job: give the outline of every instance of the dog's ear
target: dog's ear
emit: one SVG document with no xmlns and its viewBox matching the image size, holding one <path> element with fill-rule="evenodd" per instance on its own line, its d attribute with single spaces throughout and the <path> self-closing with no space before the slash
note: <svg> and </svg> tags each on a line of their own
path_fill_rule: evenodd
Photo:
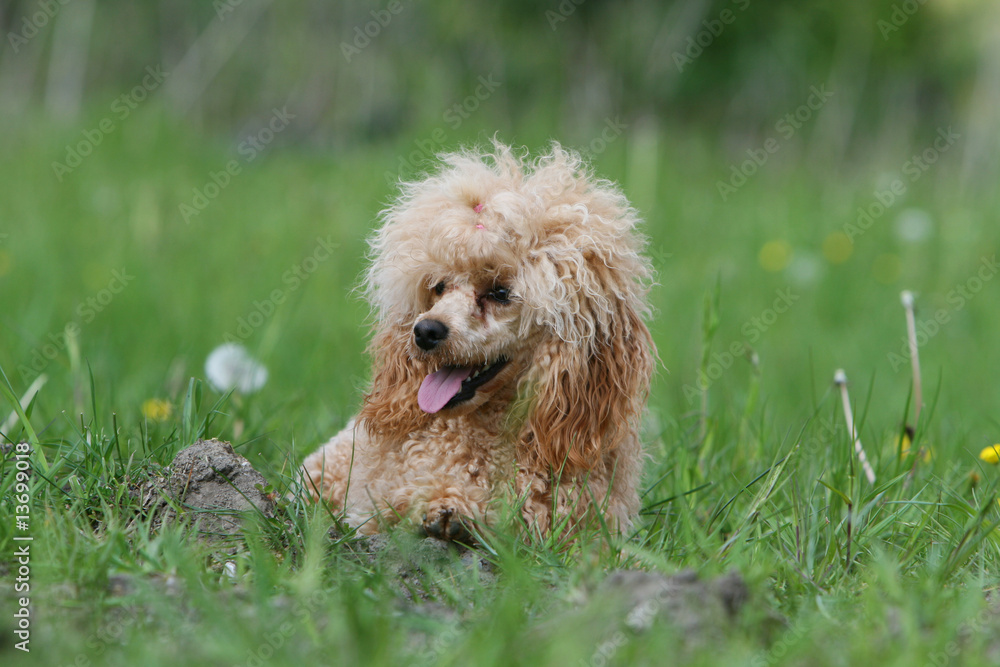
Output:
<svg viewBox="0 0 1000 667">
<path fill-rule="evenodd" d="M 647 395 L 653 367 L 652 344 L 648 330 L 639 315 L 625 303 L 621 303 L 608 330 L 599 332 L 588 342 L 568 342 L 554 336 L 536 350 L 533 368 L 526 379 L 530 402 L 529 413 L 520 438 L 519 459 L 524 463 L 571 475 L 587 471 L 600 464 L 635 430 Z"/>
<path fill-rule="evenodd" d="M 373 377 L 371 390 L 365 395 L 359 418 L 369 433 L 391 441 L 398 441 L 424 424 L 429 416 L 418 407 L 417 396 L 424 374 L 419 365 L 408 356 L 410 330 L 401 326 L 383 328 L 375 334 L 369 346 L 369 352 L 373 358 Z"/>
<path fill-rule="evenodd" d="M 594 178 L 580 156 L 555 145 L 551 155 L 538 160 L 526 186 L 545 207 L 533 219 L 541 246 L 519 266 L 517 284 L 527 312 L 521 327 L 534 326 L 550 333 L 536 351 L 519 393 L 529 403 L 526 420 L 520 430 L 518 457 L 522 465 L 544 466 L 553 472 L 581 473 L 609 463 L 609 455 L 636 433 L 652 373 L 655 350 L 642 316 L 649 314 L 646 297 L 653 270 L 642 251 L 646 241 L 638 232 L 639 215 L 614 183 Z"/>
</svg>

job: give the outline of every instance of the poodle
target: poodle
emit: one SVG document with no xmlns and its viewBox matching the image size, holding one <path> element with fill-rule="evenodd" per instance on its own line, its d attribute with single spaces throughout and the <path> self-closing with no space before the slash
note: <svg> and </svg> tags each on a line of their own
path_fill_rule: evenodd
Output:
<svg viewBox="0 0 1000 667">
<path fill-rule="evenodd" d="M 427 535 L 452 540 L 470 539 L 470 528 L 495 524 L 501 498 L 516 509 L 524 528 L 540 536 L 575 534 L 584 523 L 598 521 L 616 534 L 628 530 L 639 509 L 639 488 L 643 456 L 638 430 L 656 355 L 644 318 L 649 316 L 647 295 L 652 276 L 637 213 L 614 183 L 595 178 L 579 154 L 553 143 L 547 154 L 532 160 L 495 140 L 490 150 L 444 154 L 438 173 L 400 186 L 402 192 L 380 216 L 380 225 L 370 240 L 371 260 L 363 286 L 373 312 L 373 378 L 358 415 L 337 435 L 303 461 L 303 480 L 313 498 L 326 500 L 365 534 L 399 522 L 414 524 Z"/>
</svg>

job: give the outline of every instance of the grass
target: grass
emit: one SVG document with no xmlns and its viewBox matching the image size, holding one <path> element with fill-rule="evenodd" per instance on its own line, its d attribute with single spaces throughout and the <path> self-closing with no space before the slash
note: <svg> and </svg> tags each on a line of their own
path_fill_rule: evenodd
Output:
<svg viewBox="0 0 1000 667">
<path fill-rule="evenodd" d="M 330 514 L 293 496 L 276 519 L 255 518 L 237 543 L 199 543 L 175 527 L 153 529 L 135 491 L 199 436 L 229 439 L 283 495 L 300 459 L 354 413 L 366 375 L 364 307 L 352 293 L 374 213 L 391 193 L 383 176 L 420 136 L 332 155 L 273 145 L 187 224 L 178 209 L 234 156 L 229 143 L 208 141 L 149 112 L 126 122 L 59 184 L 50 169 L 77 133 L 31 122 L 0 136 L 0 353 L 4 416 L 41 371 L 48 379 L 6 438 L 34 444 L 31 490 L 31 654 L 13 650 L 16 595 L 5 585 L 0 650 L 5 664 L 298 664 L 537 665 L 663 664 L 666 655 L 693 665 L 989 664 L 997 658 L 1000 623 L 989 597 L 1000 576 L 996 469 L 977 461 L 979 449 L 1000 440 L 995 410 L 1000 394 L 988 345 L 1000 322 L 991 278 L 967 298 L 954 298 L 998 246 L 995 194 L 965 192 L 948 157 L 849 247 L 829 239 L 872 201 L 881 171 L 897 168 L 908 156 L 881 156 L 840 172 L 805 166 L 780 154 L 726 202 L 715 191 L 733 159 L 699 135 L 677 136 L 650 156 L 625 136 L 593 159 L 599 172 L 620 181 L 646 215 L 658 280 L 651 326 L 665 367 L 656 380 L 643 433 L 650 455 L 641 520 L 635 534 L 608 545 L 598 533 L 567 549 L 520 541 L 507 530 L 488 536 L 480 554 L 494 574 L 483 577 L 473 558 L 433 550 L 401 531 L 373 557 L 362 540 L 335 532 Z M 615 567 L 669 573 L 692 567 L 706 579 L 736 568 L 751 586 L 751 602 L 718 641 L 694 649 L 662 622 L 644 634 L 622 630 L 623 617 L 604 606 L 582 604 Z M 899 290 L 917 291 L 920 322 L 943 310 L 949 320 L 921 346 L 926 403 L 911 450 L 930 448 L 930 459 L 900 453 L 899 433 L 912 416 L 909 365 L 892 366 L 906 331 Z M 220 396 L 202 383 L 204 358 L 215 345 L 246 332 L 246 344 L 270 369 L 268 384 L 253 396 Z M 0 576 L 15 579 L 15 458 L 4 459 L 0 495 Z M 859 468 L 832 379 L 836 367 L 847 369 L 858 427 L 878 480 L 871 486 Z M 899 220 L 918 211 L 933 220 L 931 236 L 910 242 L 898 233 Z M 147 399 L 166 400 L 172 411 L 162 422 L 142 414 Z M 542 132 L 517 139 L 537 148 L 547 139 Z M 465 141 L 483 137 L 463 127 Z"/>
</svg>

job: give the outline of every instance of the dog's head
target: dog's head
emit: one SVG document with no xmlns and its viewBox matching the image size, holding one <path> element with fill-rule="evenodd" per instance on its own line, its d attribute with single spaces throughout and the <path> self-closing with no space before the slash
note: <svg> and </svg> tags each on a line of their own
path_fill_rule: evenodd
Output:
<svg viewBox="0 0 1000 667">
<path fill-rule="evenodd" d="M 529 162 L 497 143 L 490 154 L 466 152 L 443 156 L 443 170 L 423 180 L 403 185 L 400 197 L 382 215 L 382 224 L 371 240 L 372 258 L 365 285 L 377 322 L 371 349 L 375 358 L 375 377 L 361 414 L 370 433 L 399 439 L 433 419 L 446 419 L 483 409 L 508 410 L 519 396 L 529 406 L 517 435 L 523 454 L 559 469 L 567 465 L 586 470 L 602 452 L 616 447 L 642 409 L 652 367 L 652 346 L 642 317 L 647 311 L 645 297 L 651 277 L 648 261 L 640 254 L 644 240 L 637 232 L 638 215 L 614 184 L 593 178 L 578 155 L 554 144 L 549 154 Z"/>
</svg>

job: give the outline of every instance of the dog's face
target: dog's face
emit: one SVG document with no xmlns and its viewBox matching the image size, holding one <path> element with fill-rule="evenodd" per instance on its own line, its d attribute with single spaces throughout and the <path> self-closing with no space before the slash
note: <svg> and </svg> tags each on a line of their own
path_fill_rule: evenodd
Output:
<svg viewBox="0 0 1000 667">
<path fill-rule="evenodd" d="M 489 270 L 473 273 L 439 274 L 427 280 L 429 284 L 421 297 L 421 312 L 414 324 L 410 353 L 414 358 L 424 360 L 430 372 L 423 379 L 417 397 L 420 408 L 427 413 L 446 411 L 462 414 L 478 408 L 498 393 L 507 399 L 519 373 L 525 366 L 531 336 L 520 336 L 523 300 L 516 291 L 511 277 Z"/>
<path fill-rule="evenodd" d="M 401 194 L 382 215 L 383 223 L 371 240 L 372 260 L 364 286 L 378 319 L 371 349 L 376 362 L 373 383 L 360 415 L 370 432 L 396 442 L 437 419 L 448 419 L 483 409 L 486 416 L 509 410 L 512 401 L 526 400 L 518 437 L 525 450 L 559 468 L 564 464 L 580 467 L 596 459 L 599 451 L 614 449 L 641 409 L 652 366 L 648 332 L 641 319 L 646 310 L 645 296 L 651 273 L 636 226 L 639 217 L 613 184 L 593 178 L 576 155 L 554 146 L 551 154 L 529 164 L 501 144 L 490 157 L 462 154 L 447 156 L 441 173 L 403 186 Z"/>
</svg>

